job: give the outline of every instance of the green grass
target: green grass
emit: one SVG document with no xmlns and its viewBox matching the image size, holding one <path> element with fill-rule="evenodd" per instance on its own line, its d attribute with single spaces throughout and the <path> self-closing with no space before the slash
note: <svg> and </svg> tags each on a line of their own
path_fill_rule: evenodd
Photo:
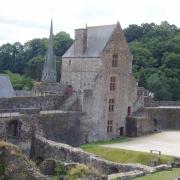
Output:
<svg viewBox="0 0 180 180">
<path fill-rule="evenodd" d="M 81 149 L 82 148 L 90 147 L 100 145 L 110 144 L 119 143 L 127 141 L 131 140 L 130 139 L 126 137 L 119 137 L 115 138 L 111 140 L 103 141 L 99 141 L 87 144 L 85 144 L 81 145 Z"/>
<path fill-rule="evenodd" d="M 85 144 L 81 146 L 82 149 L 86 151 L 94 154 L 99 156 L 103 158 L 114 162 L 123 163 L 140 163 L 146 165 L 148 165 L 151 159 L 152 160 L 158 160 L 159 158 L 159 162 L 162 164 L 172 160 L 173 158 L 173 157 L 162 155 L 153 154 L 144 152 L 140 152 L 128 150 L 124 150 L 120 149 L 110 148 L 103 147 L 100 145 L 106 144 L 110 144 L 123 142 L 128 140 L 130 139 L 124 138 L 117 138 L 115 139 L 110 141 L 98 142 L 89 144 Z"/>
<path fill-rule="evenodd" d="M 180 177 L 180 168 L 175 168 L 171 171 L 163 171 L 155 173 L 151 175 L 147 175 L 142 177 L 136 178 L 133 180 L 173 180 L 177 178 L 178 177 Z"/>
</svg>

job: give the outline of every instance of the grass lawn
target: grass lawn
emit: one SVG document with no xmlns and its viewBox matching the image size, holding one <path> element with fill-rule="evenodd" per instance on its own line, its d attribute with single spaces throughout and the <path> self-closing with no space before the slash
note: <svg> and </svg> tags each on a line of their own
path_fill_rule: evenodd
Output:
<svg viewBox="0 0 180 180">
<path fill-rule="evenodd" d="M 151 175 L 147 175 L 142 177 L 136 178 L 133 180 L 174 180 L 178 177 L 180 177 L 180 168 L 175 168 L 171 171 L 163 171 L 155 173 Z"/>
<path fill-rule="evenodd" d="M 101 157 L 108 160 L 120 163 L 140 163 L 146 165 L 148 165 L 150 160 L 154 160 L 159 158 L 160 164 L 165 163 L 173 159 L 173 157 L 162 155 L 153 154 L 142 152 L 133 151 L 129 150 L 125 150 L 119 149 L 102 147 L 101 145 L 106 144 L 118 143 L 126 141 L 130 140 L 129 139 L 124 137 L 122 138 L 117 138 L 113 140 L 110 141 L 98 142 L 95 143 L 82 145 L 81 148 L 86 151 L 92 153 Z"/>
</svg>

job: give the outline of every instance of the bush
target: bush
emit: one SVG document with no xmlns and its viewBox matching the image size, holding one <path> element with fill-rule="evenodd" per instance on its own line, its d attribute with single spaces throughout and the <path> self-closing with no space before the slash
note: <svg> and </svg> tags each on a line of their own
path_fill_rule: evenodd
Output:
<svg viewBox="0 0 180 180">
<path fill-rule="evenodd" d="M 13 73 L 9 71 L 5 71 L 5 74 L 8 75 L 11 81 L 12 85 L 15 90 L 31 90 L 33 86 L 33 82 L 31 78 L 19 75 L 20 74 Z"/>
<path fill-rule="evenodd" d="M 83 178 L 84 176 L 84 178 L 89 176 L 90 174 L 90 169 L 84 165 L 79 165 L 75 167 L 70 170 L 68 174 L 68 179 L 70 180 L 74 180 L 79 178 Z"/>
<path fill-rule="evenodd" d="M 58 163 L 57 163 L 54 174 L 55 178 L 53 179 L 58 180 L 62 180 L 67 179 L 65 177 L 67 176 L 67 172 L 64 166 L 62 165 L 64 164 Z"/>
</svg>

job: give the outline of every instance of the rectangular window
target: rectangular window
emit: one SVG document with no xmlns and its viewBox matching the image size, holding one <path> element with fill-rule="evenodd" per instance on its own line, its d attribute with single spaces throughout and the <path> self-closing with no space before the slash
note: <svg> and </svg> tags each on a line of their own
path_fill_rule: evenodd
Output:
<svg viewBox="0 0 180 180">
<path fill-rule="evenodd" d="M 117 54 L 113 54 L 112 61 L 112 67 L 117 67 L 118 63 L 118 55 Z"/>
<path fill-rule="evenodd" d="M 112 76 L 114 77 L 110 77 L 110 91 L 115 91 L 116 85 L 116 77 Z"/>
<path fill-rule="evenodd" d="M 110 112 L 114 112 L 115 100 L 116 99 L 109 99 L 109 109 L 108 107 L 109 111 Z"/>
<path fill-rule="evenodd" d="M 107 133 L 112 133 L 113 125 L 113 121 L 112 120 L 108 120 L 107 127 Z"/>
</svg>

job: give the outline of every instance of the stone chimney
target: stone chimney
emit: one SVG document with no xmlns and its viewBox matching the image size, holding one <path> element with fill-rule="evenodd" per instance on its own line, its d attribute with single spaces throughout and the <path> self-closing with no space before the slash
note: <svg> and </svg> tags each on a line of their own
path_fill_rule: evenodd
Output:
<svg viewBox="0 0 180 180">
<path fill-rule="evenodd" d="M 74 53 L 77 55 L 81 55 L 86 51 L 87 47 L 87 28 L 83 29 L 75 29 L 75 38 Z"/>
</svg>

